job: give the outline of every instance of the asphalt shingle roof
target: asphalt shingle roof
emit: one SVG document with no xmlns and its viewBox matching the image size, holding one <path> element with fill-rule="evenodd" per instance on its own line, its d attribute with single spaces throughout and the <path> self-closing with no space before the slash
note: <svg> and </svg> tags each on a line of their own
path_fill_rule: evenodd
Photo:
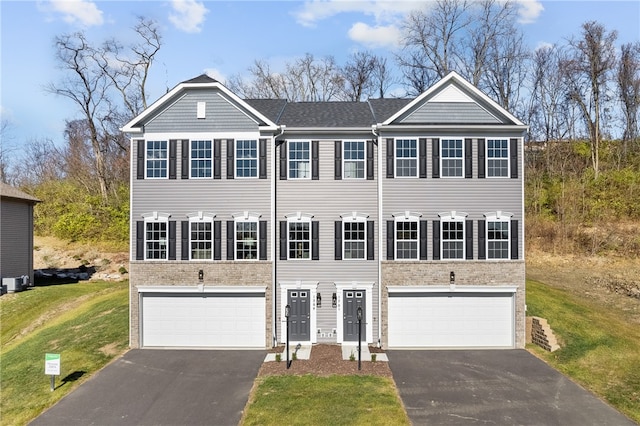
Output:
<svg viewBox="0 0 640 426">
<path fill-rule="evenodd" d="M 0 197 L 5 198 L 10 198 L 27 201 L 35 203 L 36 202 L 40 202 L 40 200 L 16 188 L 4 183 L 0 182 Z"/>
<path fill-rule="evenodd" d="M 368 103 L 364 102 L 294 102 L 287 104 L 277 124 L 282 124 L 292 127 L 368 127 L 375 123 L 374 118 Z"/>
<path fill-rule="evenodd" d="M 398 98 L 385 98 L 383 99 L 370 99 L 369 102 L 374 113 L 376 123 L 381 123 L 385 121 L 403 108 L 414 99 Z"/>
<path fill-rule="evenodd" d="M 268 118 L 275 123 L 277 123 L 279 118 L 283 111 L 287 102 L 285 99 L 245 99 L 244 101 L 252 107 L 260 112 Z"/>
</svg>

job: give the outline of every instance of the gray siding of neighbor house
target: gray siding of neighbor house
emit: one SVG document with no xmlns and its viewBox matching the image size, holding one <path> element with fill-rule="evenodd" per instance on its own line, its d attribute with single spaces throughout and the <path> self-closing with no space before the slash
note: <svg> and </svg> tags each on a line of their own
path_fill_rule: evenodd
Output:
<svg viewBox="0 0 640 426">
<path fill-rule="evenodd" d="M 401 123 L 406 124 L 438 123 L 441 124 L 499 124 L 499 120 L 475 103 L 459 103 L 437 102 L 427 102 L 407 116 L 406 118 L 400 120 Z"/>
<path fill-rule="evenodd" d="M 324 332 L 329 332 L 337 327 L 337 309 L 331 306 L 331 295 L 337 292 L 335 283 L 355 282 L 364 283 L 374 283 L 372 298 L 373 304 L 373 338 L 369 341 L 378 341 L 378 306 L 379 301 L 378 272 L 378 242 L 376 241 L 374 251 L 374 260 L 335 260 L 335 232 L 334 223 L 341 220 L 341 215 L 355 212 L 368 215 L 367 220 L 374 221 L 374 234 L 377 240 L 379 225 L 377 217 L 377 179 L 335 179 L 335 140 L 373 140 L 370 132 L 359 137 L 335 135 L 319 139 L 319 180 L 279 180 L 279 164 L 275 175 L 278 201 L 276 216 L 276 221 L 286 221 L 286 215 L 298 212 L 313 215 L 312 221 L 319 221 L 319 260 L 280 260 L 280 243 L 276 242 L 277 282 L 318 282 L 318 291 L 322 296 L 322 307 L 317 310 L 317 327 Z M 336 337 L 318 338 L 318 342 L 336 342 Z M 318 140 L 312 136 L 308 138 L 291 136 L 291 140 Z M 378 147 L 374 145 L 374 159 L 376 158 Z M 376 160 L 374 161 L 374 177 L 377 172 Z M 284 301 L 278 300 L 277 312 Z M 276 151 L 276 155 L 280 155 L 281 145 Z M 279 287 L 276 296 L 280 298 Z"/>
<path fill-rule="evenodd" d="M 3 198 L 0 202 L 0 233 L 1 237 L 0 250 L 0 278 L 6 278 L 19 277 L 24 275 L 28 275 L 33 283 L 33 207 L 32 203 L 18 200 Z"/>
</svg>

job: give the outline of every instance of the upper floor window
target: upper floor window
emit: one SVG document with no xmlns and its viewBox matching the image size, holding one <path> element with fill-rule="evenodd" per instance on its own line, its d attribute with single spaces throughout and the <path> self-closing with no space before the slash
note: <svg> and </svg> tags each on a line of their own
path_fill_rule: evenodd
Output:
<svg viewBox="0 0 640 426">
<path fill-rule="evenodd" d="M 463 177 L 464 173 L 463 166 L 464 162 L 463 141 L 462 139 L 441 139 L 441 177 Z"/>
<path fill-rule="evenodd" d="M 419 256 L 419 223 L 418 218 L 406 217 L 400 217 L 395 219 L 395 259 L 417 260 Z"/>
<path fill-rule="evenodd" d="M 335 222 L 335 260 L 374 260 L 375 246 L 375 225 L 373 220 L 367 220 L 368 215 L 356 212 L 352 212 L 341 215 L 341 220 Z"/>
<path fill-rule="evenodd" d="M 343 167 L 344 172 L 342 176 L 346 179 L 365 179 L 365 141 L 345 141 L 344 144 Z"/>
<path fill-rule="evenodd" d="M 289 179 L 311 179 L 311 174 L 310 149 L 310 145 L 309 141 L 290 141 L 288 145 Z"/>
<path fill-rule="evenodd" d="M 156 212 L 143 215 L 144 219 L 144 260 L 167 260 L 169 252 L 169 215 Z"/>
<path fill-rule="evenodd" d="M 168 141 L 146 141 L 146 178 L 167 178 L 168 162 Z"/>
<path fill-rule="evenodd" d="M 510 227 L 512 214 L 508 213 L 498 212 L 494 214 L 486 214 L 486 241 L 487 259 L 509 259 L 511 255 L 510 239 L 511 235 L 511 231 Z"/>
<path fill-rule="evenodd" d="M 366 235 L 366 221 L 344 221 L 344 236 L 343 240 L 344 244 L 344 259 L 365 259 Z"/>
<path fill-rule="evenodd" d="M 487 139 L 487 177 L 509 177 L 509 139 Z"/>
<path fill-rule="evenodd" d="M 189 217 L 189 252 L 190 260 L 213 260 L 213 240 L 214 236 L 213 227 L 213 216 L 199 214 Z"/>
<path fill-rule="evenodd" d="M 441 239 L 441 259 L 465 259 L 465 234 L 467 230 L 465 229 L 466 221 L 466 214 L 459 214 L 455 212 L 451 212 L 451 214 L 440 214 L 441 220 L 440 241 Z"/>
<path fill-rule="evenodd" d="M 243 177 L 258 177 L 258 157 L 257 140 L 236 140 L 236 177 L 242 178 Z"/>
<path fill-rule="evenodd" d="M 212 178 L 212 140 L 191 140 L 191 178 Z"/>
<path fill-rule="evenodd" d="M 287 224 L 288 228 L 288 259 L 310 259 L 311 247 L 311 221 L 307 218 L 302 218 L 300 219 L 289 220 Z"/>
<path fill-rule="evenodd" d="M 258 220 L 244 220 L 238 221 L 238 219 L 235 223 L 236 236 L 235 259 L 238 260 L 254 260 L 258 259 Z"/>
<path fill-rule="evenodd" d="M 396 177 L 417 177 L 417 162 L 418 158 L 417 141 L 416 139 L 396 139 L 395 144 L 395 165 L 396 169 L 395 174 Z"/>
</svg>

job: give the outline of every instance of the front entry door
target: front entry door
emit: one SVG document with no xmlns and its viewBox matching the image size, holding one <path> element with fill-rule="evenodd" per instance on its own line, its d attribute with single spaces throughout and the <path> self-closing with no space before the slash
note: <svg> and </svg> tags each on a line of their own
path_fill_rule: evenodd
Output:
<svg viewBox="0 0 640 426">
<path fill-rule="evenodd" d="M 288 294 L 287 301 L 290 306 L 289 325 L 289 339 L 295 341 L 310 341 L 310 305 L 309 301 L 310 297 L 310 290 L 288 290 Z"/>
<path fill-rule="evenodd" d="M 343 341 L 358 341 L 358 328 L 357 311 L 358 307 L 362 307 L 362 313 L 361 336 L 362 341 L 366 341 L 366 327 L 365 290 L 343 290 L 343 304 L 344 334 Z"/>
</svg>

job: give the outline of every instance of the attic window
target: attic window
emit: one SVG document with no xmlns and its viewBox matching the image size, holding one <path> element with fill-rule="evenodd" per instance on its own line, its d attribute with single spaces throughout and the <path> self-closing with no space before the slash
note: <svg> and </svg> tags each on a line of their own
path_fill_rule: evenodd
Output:
<svg viewBox="0 0 640 426">
<path fill-rule="evenodd" d="M 203 102 L 197 102 L 197 119 L 205 119 L 206 117 L 205 111 L 206 109 L 206 102 L 202 101 Z"/>
</svg>

